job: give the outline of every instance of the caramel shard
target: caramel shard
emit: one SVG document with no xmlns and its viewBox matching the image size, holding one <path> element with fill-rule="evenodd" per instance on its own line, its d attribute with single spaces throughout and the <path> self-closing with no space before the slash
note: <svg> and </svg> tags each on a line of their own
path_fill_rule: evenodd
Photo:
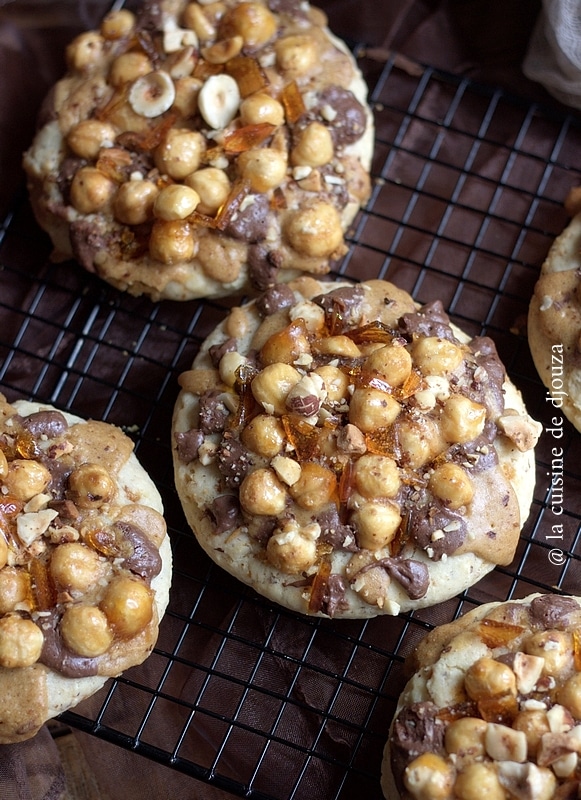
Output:
<svg viewBox="0 0 581 800">
<path fill-rule="evenodd" d="M 43 611 L 50 610 L 56 605 L 57 595 L 54 585 L 49 574 L 46 562 L 42 561 L 38 558 L 33 558 L 29 564 L 29 572 L 31 580 L 31 586 L 33 594 L 33 601 L 36 610 Z"/>
<path fill-rule="evenodd" d="M 248 96 L 264 88 L 268 85 L 268 80 L 264 71 L 255 58 L 239 55 L 230 59 L 226 65 L 226 72 L 235 79 L 238 84 L 240 93 L 243 98 Z"/>
<path fill-rule="evenodd" d="M 478 633 L 484 644 L 491 649 L 505 645 L 520 635 L 523 631 L 523 627 L 491 619 L 483 619 L 479 624 L 478 629 Z"/>
<path fill-rule="evenodd" d="M 224 138 L 224 151 L 228 153 L 241 153 L 259 146 L 270 137 L 276 128 L 275 124 L 267 123 L 255 123 L 257 124 L 248 125 L 226 134 Z"/>
<path fill-rule="evenodd" d="M 304 419 L 294 415 L 284 415 L 281 419 L 287 438 L 294 449 L 299 462 L 312 460 L 320 456 L 320 449 L 322 434 L 321 429 L 312 425 Z"/>
<path fill-rule="evenodd" d="M 288 123 L 293 124 L 307 111 L 299 88 L 296 82 L 293 81 L 285 86 L 281 94 L 281 100 L 285 111 L 285 115 Z"/>
<path fill-rule="evenodd" d="M 331 565 L 329 559 L 324 559 L 321 563 L 312 584 L 309 600 L 309 613 L 314 613 L 319 610 L 322 606 L 328 585 L 328 581 L 331 571 Z"/>
</svg>

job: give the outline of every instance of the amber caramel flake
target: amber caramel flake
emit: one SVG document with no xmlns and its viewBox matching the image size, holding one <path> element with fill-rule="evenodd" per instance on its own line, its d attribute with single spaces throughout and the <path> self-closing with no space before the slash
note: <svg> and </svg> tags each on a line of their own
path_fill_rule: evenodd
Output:
<svg viewBox="0 0 581 800">
<path fill-rule="evenodd" d="M 50 610 L 55 606 L 57 599 L 56 591 L 48 570 L 47 562 L 38 558 L 32 558 L 28 565 L 31 582 L 33 600 L 35 609 L 42 611 Z"/>
<path fill-rule="evenodd" d="M 315 459 L 321 456 L 321 440 L 324 433 L 322 429 L 309 424 L 305 419 L 295 415 L 283 415 L 281 419 L 287 439 L 294 449 L 298 461 L 303 462 Z"/>
<path fill-rule="evenodd" d="M 581 631 L 578 629 L 573 629 L 573 641 L 574 663 L 576 671 L 581 671 Z"/>
<path fill-rule="evenodd" d="M 519 710 L 517 698 L 512 695 L 499 696 L 482 699 L 477 702 L 478 710 L 483 720 L 489 722 L 511 726 Z"/>
<path fill-rule="evenodd" d="M 492 649 L 505 645 L 517 638 L 524 631 L 521 626 L 515 625 L 492 619 L 483 619 L 479 624 L 478 629 L 478 633 L 481 639 L 486 646 Z"/>
<path fill-rule="evenodd" d="M 226 72 L 236 80 L 242 97 L 247 97 L 268 86 L 268 80 L 261 66 L 255 58 L 240 55 L 229 59 L 226 65 Z"/>
<path fill-rule="evenodd" d="M 309 600 L 309 611 L 312 613 L 321 607 L 323 601 L 328 588 L 328 582 L 331 572 L 331 564 L 329 559 L 323 559 L 320 564 L 312 584 Z"/>
<path fill-rule="evenodd" d="M 224 151 L 228 153 L 240 153 L 259 146 L 270 137 L 276 128 L 275 124 L 267 123 L 258 123 L 250 125 L 244 126 L 225 135 L 224 140 Z"/>
<path fill-rule="evenodd" d="M 281 94 L 281 100 L 284 108 L 287 121 L 291 124 L 294 124 L 306 111 L 302 95 L 296 82 L 294 80 L 285 86 Z"/>
</svg>

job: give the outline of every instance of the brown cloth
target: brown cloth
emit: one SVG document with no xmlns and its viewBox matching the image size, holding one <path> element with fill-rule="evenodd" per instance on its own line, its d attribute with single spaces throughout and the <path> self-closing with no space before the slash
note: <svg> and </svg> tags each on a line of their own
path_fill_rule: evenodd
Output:
<svg viewBox="0 0 581 800">
<path fill-rule="evenodd" d="M 528 98 L 548 100 L 545 91 L 522 76 L 521 64 L 540 5 L 538 0 L 342 0 L 323 0 L 318 4 L 327 12 L 332 30 L 379 63 L 393 51 L 424 64 L 462 74 L 481 82 L 502 87 Z M 3 218 L 17 192 L 22 190 L 21 153 L 29 144 L 42 98 L 64 69 L 64 46 L 78 31 L 95 25 L 111 3 L 98 0 L 47 2 L 40 0 L 19 0 L 0 5 L 0 172 L 0 209 Z M 104 798 L 134 800 L 153 797 L 204 800 L 226 796 L 222 792 L 90 736 L 78 734 Z M 0 747 L 0 797 L 4 800 L 60 800 L 64 795 L 64 775 L 53 739 L 45 728 L 34 740 L 20 745 Z M 201 751 L 214 745 L 211 739 L 197 743 Z M 119 717 L 132 714 L 131 708 L 119 709 Z"/>
</svg>

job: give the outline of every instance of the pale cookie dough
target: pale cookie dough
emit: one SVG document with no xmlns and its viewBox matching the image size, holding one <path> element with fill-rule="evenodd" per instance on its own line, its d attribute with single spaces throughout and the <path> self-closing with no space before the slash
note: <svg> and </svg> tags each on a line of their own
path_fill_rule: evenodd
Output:
<svg viewBox="0 0 581 800">
<path fill-rule="evenodd" d="M 215 3 L 163 0 L 145 3 L 137 16 L 125 9 L 108 14 L 99 29 L 79 35 L 67 49 L 68 72 L 54 87 L 40 116 L 38 133 L 24 157 L 30 200 L 37 219 L 53 240 L 55 259 L 75 258 L 83 267 L 121 290 L 158 299 L 186 300 L 259 290 L 303 273 L 323 274 L 347 249 L 343 235 L 371 191 L 369 173 L 373 147 L 373 118 L 367 102 L 367 88 L 350 50 L 329 31 L 324 13 L 299 0 L 224 0 Z"/>
<path fill-rule="evenodd" d="M 159 492 L 133 453 L 133 442 L 119 428 L 104 422 L 84 420 L 49 406 L 20 400 L 10 404 L 0 395 L 0 640 L 0 743 L 11 743 L 31 738 L 47 720 L 74 706 L 101 688 L 108 678 L 144 661 L 157 641 L 159 622 L 168 604 L 172 557 Z"/>
<path fill-rule="evenodd" d="M 510 564 L 532 500 L 535 477 L 533 451 L 541 428 L 526 412 L 520 394 L 507 378 L 490 338 L 471 339 L 452 326 L 439 302 L 419 308 L 407 293 L 379 279 L 360 284 L 324 283 L 307 276 L 285 285 L 275 286 L 251 303 L 235 308 L 203 345 L 190 370 L 182 374 L 173 423 L 173 449 L 176 486 L 188 521 L 203 548 L 221 566 L 274 601 L 302 613 L 352 618 L 391 614 L 435 604 L 467 588 L 498 564 Z"/>
<path fill-rule="evenodd" d="M 581 620 L 581 601 L 578 597 L 537 594 L 518 600 L 485 604 L 455 621 L 434 629 L 420 644 L 410 661 L 413 674 L 401 695 L 382 763 L 382 789 L 387 800 L 476 800 L 572 800 L 579 797 L 579 756 L 581 749 L 581 655 L 579 639 Z"/>
<path fill-rule="evenodd" d="M 554 408 L 561 410 L 577 430 L 581 430 L 581 213 L 577 213 L 566 228 L 555 240 L 544 262 L 530 303 L 527 328 L 529 345 L 535 365 L 541 379 L 548 390 Z"/>
</svg>

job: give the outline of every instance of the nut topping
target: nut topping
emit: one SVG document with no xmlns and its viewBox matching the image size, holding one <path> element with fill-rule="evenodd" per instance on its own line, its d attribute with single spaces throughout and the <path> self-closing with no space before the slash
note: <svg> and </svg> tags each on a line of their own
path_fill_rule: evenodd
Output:
<svg viewBox="0 0 581 800">
<path fill-rule="evenodd" d="M 128 98 L 130 105 L 136 113 L 144 117 L 153 118 L 161 115 L 171 107 L 175 99 L 175 87 L 171 76 L 165 72 L 160 70 L 152 72 L 137 79 L 131 87 Z"/>
<path fill-rule="evenodd" d="M 137 501 L 146 491 L 137 473 L 131 469 L 133 501 L 129 500 L 119 475 L 132 454 L 133 443 L 114 426 L 99 422 L 85 422 L 49 409 L 26 414 L 26 405 L 11 406 L 0 396 L 3 406 L 0 439 L 0 665 L 7 669 L 24 668 L 38 663 L 68 677 L 115 674 L 128 662 L 135 663 L 137 645 L 131 644 L 126 658 L 119 643 L 139 634 L 141 642 L 150 641 L 156 630 L 150 628 L 155 593 L 150 585 L 161 570 L 161 558 L 158 549 L 166 534 L 165 522 L 157 510 Z M 128 618 L 119 620 L 121 612 Z"/>
<path fill-rule="evenodd" d="M 67 72 L 54 94 L 60 101 L 51 105 L 50 135 L 59 135 L 58 156 L 49 162 L 43 157 L 46 129 L 41 130 L 25 157 L 25 167 L 35 186 L 31 193 L 39 221 L 54 236 L 54 224 L 69 220 L 69 242 L 59 235 L 57 249 L 120 288 L 138 294 L 184 300 L 202 296 L 218 296 L 279 283 L 290 274 L 330 272 L 329 260 L 347 252 L 343 236 L 355 213 L 370 195 L 371 129 L 373 122 L 360 72 L 354 58 L 330 36 L 324 16 L 310 11 L 307 3 L 283 4 L 229 0 L 225 3 L 163 0 L 154 15 L 147 5 L 135 14 L 123 11 L 107 15 L 99 29 L 79 35 L 67 49 Z M 151 191 L 163 191 L 170 183 L 195 189 L 201 201 L 180 224 L 151 214 Z M 161 154 L 176 129 L 200 137 L 198 160 L 192 163 L 185 138 L 176 145 L 170 162 Z M 120 164 L 103 150 L 121 151 L 129 163 Z M 196 173 L 211 169 L 223 173 L 208 187 L 209 176 Z M 148 185 L 148 191 L 124 188 L 138 179 Z M 47 183 L 55 187 L 54 196 L 47 197 Z"/>
<path fill-rule="evenodd" d="M 202 86 L 198 95 L 198 108 L 206 123 L 214 130 L 220 130 L 224 128 L 232 121 L 238 110 L 241 98 L 238 86 L 235 80 L 227 74 L 210 76 Z"/>
<path fill-rule="evenodd" d="M 236 534 L 263 560 L 274 530 L 287 529 L 292 519 L 300 529 L 316 519 L 323 533 L 304 578 L 310 589 L 312 573 L 319 575 L 315 590 L 300 594 L 312 614 L 316 598 L 322 598 L 320 611 L 328 609 L 321 564 L 333 565 L 328 579 L 342 584 L 346 603 L 365 603 L 374 614 L 429 596 L 431 568 L 460 551 L 481 553 L 487 561 L 495 560 L 502 537 L 518 534 L 521 510 L 494 446 L 503 378 L 492 344 L 477 343 L 486 355 L 480 360 L 449 323 L 442 309 L 416 308 L 410 298 L 409 312 L 396 314 L 389 303 L 396 288 L 386 283 L 339 286 L 326 292 L 310 277 L 267 291 L 253 303 L 237 308 L 238 317 L 247 312 L 242 334 L 226 322 L 201 351 L 195 372 L 212 363 L 218 370 L 224 414 L 208 416 L 211 392 L 193 391 L 192 411 L 182 420 L 175 450 L 178 471 L 189 481 L 199 465 L 211 467 L 199 475 L 200 485 L 207 473 L 221 494 L 238 487 L 241 516 L 249 533 Z M 508 678 L 489 705 L 490 685 L 472 699 L 486 708 L 486 721 L 503 723 L 518 714 L 517 671 L 491 658 L 490 672 Z M 482 644 L 504 645 L 522 637 L 522 626 L 491 619 L 480 630 Z M 520 685 L 537 679 L 533 669 L 543 667 L 547 656 L 529 650 L 517 668 Z M 486 383 L 494 402 L 475 392 L 472 378 L 475 362 L 488 377 Z M 278 533 L 269 564 L 289 564 Z M 206 459 L 207 449 L 232 452 L 236 444 L 237 458 Z M 226 530 L 222 539 L 214 539 L 211 546 L 223 552 L 229 546 Z M 431 403 L 419 405 L 415 395 L 430 390 Z M 182 447 L 186 435 L 197 444 L 191 451 Z M 441 338 L 423 335 L 437 327 Z M 452 377 L 434 376 L 436 368 Z M 512 559 L 512 548 L 501 561 Z"/>
<path fill-rule="evenodd" d="M 517 690 L 523 694 L 528 694 L 533 690 L 543 671 L 544 665 L 544 659 L 540 657 L 528 655 L 521 652 L 516 652 L 512 667 L 517 679 Z"/>
<path fill-rule="evenodd" d="M 525 653 L 530 640 L 557 643 L 550 628 L 542 629 L 557 619 L 548 615 L 543 623 L 537 609 L 561 604 L 573 628 L 581 625 L 581 600 L 544 595 L 515 603 L 491 604 L 492 610 L 482 617 L 476 616 L 449 639 L 427 674 L 435 675 L 440 658 L 446 663 L 446 674 L 457 675 L 470 702 L 460 701 L 456 705 L 440 707 L 429 699 L 409 705 L 409 694 L 404 692 L 402 709 L 396 718 L 391 741 L 392 765 L 395 778 L 403 770 L 403 798 L 471 800 L 483 796 L 508 800 L 546 800 L 573 795 L 559 793 L 559 787 L 568 787 L 571 780 L 576 787 L 581 743 L 580 710 L 574 706 L 577 692 L 567 691 L 567 686 L 581 684 L 581 674 L 569 658 L 566 671 L 556 678 L 553 688 L 547 690 L 541 683 L 546 665 L 543 658 Z M 438 760 L 438 775 L 446 769 L 453 770 L 453 782 L 446 794 L 439 794 L 439 788 L 424 777 L 419 788 L 418 759 L 413 755 L 428 742 L 427 732 L 436 722 L 445 726 L 443 741 L 435 740 L 431 747 Z M 520 633 L 505 642 L 489 640 L 487 654 L 470 663 L 470 636 L 480 630 L 484 623 L 511 619 L 519 622 Z M 485 718 L 496 702 L 497 713 L 501 707 L 497 699 L 511 697 L 521 710 L 501 721 Z M 412 685 L 416 696 L 436 697 L 437 687 L 423 677 L 420 669 Z M 421 715 L 424 722 L 414 730 L 413 721 Z M 505 607 L 518 613 L 503 613 Z M 418 664 L 422 663 L 422 654 L 418 654 Z"/>
</svg>

